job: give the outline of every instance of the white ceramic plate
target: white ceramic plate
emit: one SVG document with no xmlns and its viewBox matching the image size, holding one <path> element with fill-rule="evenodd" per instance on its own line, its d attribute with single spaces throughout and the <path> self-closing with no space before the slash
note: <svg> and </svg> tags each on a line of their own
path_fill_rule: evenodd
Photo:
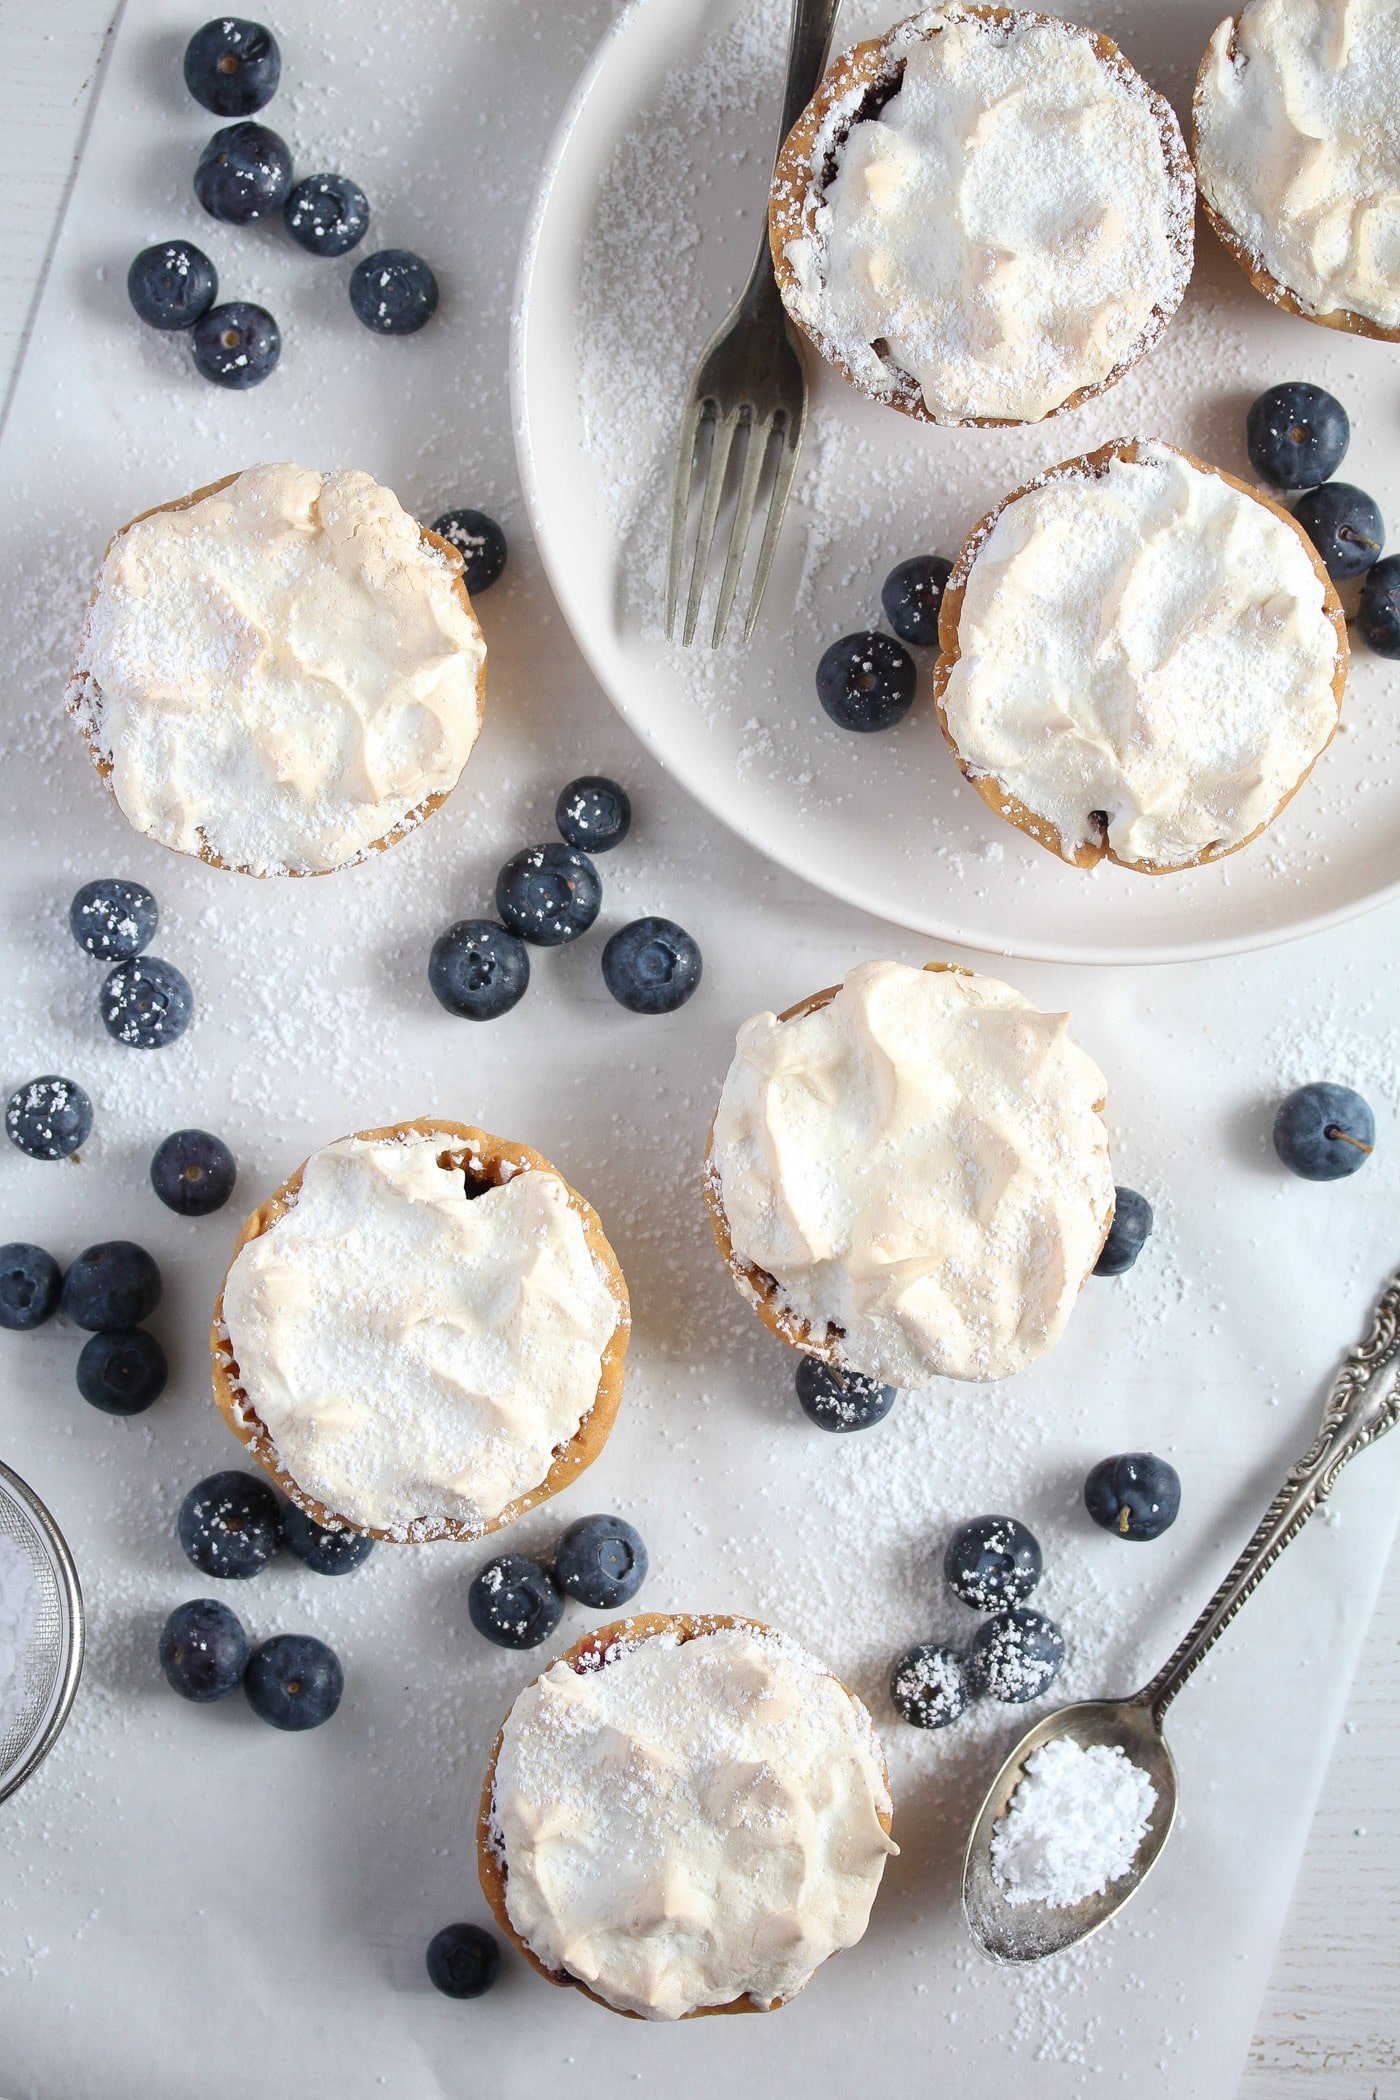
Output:
<svg viewBox="0 0 1400 2100">
<path fill-rule="evenodd" d="M 1243 410 L 1263 386 L 1296 376 L 1329 384 L 1350 408 L 1354 440 L 1342 473 L 1372 489 L 1387 514 L 1400 518 L 1393 347 L 1336 335 L 1271 309 L 1200 228 L 1195 280 L 1159 348 L 1108 396 L 1047 424 L 1019 430 L 950 432 L 927 428 L 861 398 L 812 357 L 812 414 L 800 476 L 754 644 L 685 652 L 662 639 L 660 613 L 674 429 L 691 361 L 745 277 L 760 237 L 786 36 L 787 0 L 636 0 L 600 47 L 561 124 L 540 186 L 520 272 L 513 368 L 517 447 L 534 529 L 559 602 L 598 679 L 633 730 L 700 800 L 760 850 L 831 893 L 915 930 L 991 952 L 1099 963 L 1166 961 L 1237 951 L 1318 930 L 1400 893 L 1400 671 L 1357 649 L 1342 731 L 1280 821 L 1256 844 L 1212 868 L 1161 878 L 1068 868 L 997 820 L 959 778 L 927 693 L 897 729 L 865 738 L 838 731 L 817 709 L 812 669 L 831 638 L 879 622 L 879 584 L 895 561 L 922 550 L 952 554 L 990 503 L 1046 466 L 1120 434 L 1159 435 L 1245 475 Z M 1220 0 L 1123 0 L 1113 32 L 1138 67 L 1182 108 Z M 843 43 L 896 17 L 898 0 L 848 0 L 836 33 Z"/>
</svg>

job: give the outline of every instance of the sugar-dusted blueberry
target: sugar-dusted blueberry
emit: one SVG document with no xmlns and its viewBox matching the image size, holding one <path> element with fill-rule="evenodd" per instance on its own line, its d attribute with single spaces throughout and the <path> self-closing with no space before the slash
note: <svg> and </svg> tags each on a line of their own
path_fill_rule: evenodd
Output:
<svg viewBox="0 0 1400 2100">
<path fill-rule="evenodd" d="M 904 643 L 919 646 L 934 646 L 938 640 L 939 617 L 944 590 L 953 566 L 946 558 L 934 555 L 919 555 L 900 563 L 886 577 L 881 593 L 882 608 L 897 637 Z"/>
<path fill-rule="evenodd" d="M 247 390 L 265 381 L 280 359 L 281 335 L 277 322 L 268 310 L 254 303 L 238 301 L 211 308 L 196 325 L 192 334 L 193 359 L 198 372 L 210 382 L 230 390 Z"/>
<path fill-rule="evenodd" d="M 75 1378 L 81 1395 L 92 1407 L 116 1416 L 133 1416 L 145 1411 L 160 1397 L 168 1380 L 165 1353 L 156 1338 L 141 1328 L 115 1331 L 102 1331 L 92 1334 L 79 1354 Z"/>
<path fill-rule="evenodd" d="M 274 34 L 259 22 L 223 15 L 207 22 L 191 36 L 185 50 L 183 65 L 185 83 L 192 97 L 211 113 L 223 117 L 247 117 L 264 106 L 275 95 L 280 79 L 280 53 Z"/>
<path fill-rule="evenodd" d="M 874 630 L 846 636 L 829 646 L 821 658 L 816 673 L 817 692 L 822 708 L 838 727 L 863 733 L 885 730 L 897 723 L 908 711 L 915 695 L 917 676 L 914 661 L 901 643 Z"/>
<path fill-rule="evenodd" d="M 566 944 L 586 933 L 598 916 L 602 897 L 601 883 L 591 860 L 575 848 L 553 842 L 520 850 L 507 861 L 496 878 L 495 899 L 499 915 L 509 931 L 536 945 L 550 946 Z"/>
<path fill-rule="evenodd" d="M 1329 479 L 1340 465 L 1349 445 L 1350 423 L 1344 407 L 1330 392 L 1310 382 L 1292 381 L 1273 386 L 1255 400 L 1247 413 L 1246 432 L 1248 455 L 1257 473 L 1278 488 L 1292 490 L 1309 489 Z"/>
<path fill-rule="evenodd" d="M 1133 1452 L 1105 1458 L 1092 1468 L 1084 1482 L 1084 1502 L 1089 1515 L 1100 1527 L 1128 1541 L 1143 1542 L 1158 1538 L 1175 1520 L 1180 1508 L 1180 1479 L 1172 1464 L 1148 1452 Z"/>
<path fill-rule="evenodd" d="M 169 1616 L 159 1637 L 158 1658 L 168 1684 L 183 1698 L 198 1703 L 210 1703 L 231 1694 L 243 1680 L 249 1657 L 249 1641 L 240 1620 L 224 1603 L 208 1598 L 191 1600 L 177 1607 Z"/>
<path fill-rule="evenodd" d="M 470 1585 L 468 1597 L 469 1615 L 474 1628 L 493 1644 L 512 1649 L 528 1649 L 539 1645 L 554 1632 L 563 1614 L 563 1598 L 550 1572 L 539 1562 L 522 1554 L 507 1554 L 491 1561 L 481 1568 Z"/>
<path fill-rule="evenodd" d="M 199 202 L 211 216 L 225 223 L 248 224 L 281 211 L 285 204 L 292 185 L 292 156 L 285 141 L 267 126 L 244 120 L 221 128 L 209 139 L 196 165 L 194 188 Z"/>
<path fill-rule="evenodd" d="M 154 896 L 144 885 L 122 878 L 100 878 L 84 884 L 75 894 L 69 906 L 69 927 L 76 942 L 87 954 L 102 962 L 129 961 L 148 947 L 158 925 L 158 908 Z"/>
<path fill-rule="evenodd" d="M 344 1673 L 336 1653 L 325 1643 L 310 1635 L 278 1634 L 260 1644 L 250 1656 L 243 1680 L 245 1695 L 254 1713 L 268 1724 L 285 1732 L 303 1732 L 321 1726 L 337 1712 L 344 1691 Z"/>
<path fill-rule="evenodd" d="M 1133 1267 L 1153 1228 L 1153 1210 L 1147 1199 L 1134 1190 L 1120 1186 L 1115 1189 L 1115 1206 L 1109 1230 L 1093 1271 L 1096 1276 L 1120 1276 Z"/>
<path fill-rule="evenodd" d="M 617 1002 L 633 1013 L 656 1016 L 674 1012 L 689 1000 L 700 983 L 703 970 L 702 953 L 693 937 L 673 921 L 656 916 L 640 918 L 617 930 L 604 945 L 601 969 L 608 990 Z"/>
<path fill-rule="evenodd" d="M 1056 1624 L 1037 1611 L 1018 1605 L 986 1619 L 974 1635 L 967 1661 L 968 1680 L 974 1692 L 1004 1703 L 1023 1703 L 1041 1696 L 1060 1673 L 1065 1651 L 1064 1638 Z"/>
<path fill-rule="evenodd" d="M 796 1394 L 803 1411 L 818 1428 L 837 1433 L 866 1429 L 888 1416 L 896 1400 L 896 1389 L 851 1370 L 833 1365 L 814 1355 L 801 1354 L 795 1369 Z"/>
<path fill-rule="evenodd" d="M 1330 481 L 1305 493 L 1294 506 L 1293 516 L 1310 539 L 1330 577 L 1337 583 L 1360 577 L 1375 564 L 1382 552 L 1385 536 L 1384 520 L 1375 500 L 1353 484 Z"/>
<path fill-rule="evenodd" d="M 896 1662 L 890 1678 L 890 1697 L 896 1711 L 907 1723 L 925 1729 L 941 1729 L 957 1719 L 967 1707 L 970 1697 L 963 1658 L 953 1650 L 930 1642 L 912 1647 Z"/>
<path fill-rule="evenodd" d="M 1375 1115 L 1364 1098 L 1347 1086 L 1329 1082 L 1316 1082 L 1301 1086 L 1283 1100 L 1276 1113 L 1272 1133 L 1275 1150 L 1284 1166 L 1301 1178 L 1320 1182 L 1346 1178 L 1360 1170 L 1375 1148 Z"/>
<path fill-rule="evenodd" d="M 364 192 L 352 179 L 334 172 L 301 178 L 293 185 L 284 207 L 284 222 L 291 237 L 311 254 L 335 258 L 349 252 L 362 240 L 369 226 L 370 208 Z"/>
<path fill-rule="evenodd" d="M 460 507 L 446 512 L 434 520 L 431 530 L 455 548 L 463 557 L 463 581 L 470 596 L 478 596 L 498 581 L 506 566 L 508 551 L 505 535 L 497 522 L 483 511 L 468 507 Z"/>
<path fill-rule="evenodd" d="M 161 1301 L 162 1283 L 158 1264 L 145 1249 L 124 1239 L 90 1245 L 76 1257 L 65 1276 L 61 1301 L 63 1313 L 76 1325 L 94 1332 L 112 1332 L 135 1328 L 149 1318 Z"/>
<path fill-rule="evenodd" d="M 287 1548 L 312 1571 L 325 1576 L 339 1576 L 351 1572 L 365 1561 L 373 1551 L 375 1541 L 365 1533 L 345 1527 L 337 1528 L 323 1526 L 313 1520 L 292 1502 L 282 1509 L 282 1536 Z"/>
<path fill-rule="evenodd" d="M 363 259 L 352 272 L 349 285 L 349 299 L 356 317 L 370 330 L 393 337 L 418 332 L 431 319 L 439 303 L 439 286 L 430 265 L 411 251 L 388 248 Z"/>
<path fill-rule="evenodd" d="M 274 1556 L 282 1536 L 282 1506 L 266 1479 L 231 1468 L 207 1477 L 188 1492 L 181 1505 L 177 1522 L 178 1538 L 187 1557 L 204 1573 L 220 1579 L 244 1580 L 257 1576 Z"/>
<path fill-rule="evenodd" d="M 470 1923 L 455 1923 L 442 1928 L 430 1941 L 426 1954 L 427 1973 L 434 1987 L 443 1994 L 456 1999 L 471 1999 L 483 1995 L 497 1979 L 501 1964 L 500 1948 L 494 1937 L 481 1927 Z"/>
<path fill-rule="evenodd" d="M 513 1009 L 525 994 L 530 980 L 529 952 L 518 935 L 490 920 L 473 919 L 456 922 L 437 937 L 431 948 L 428 967 L 428 984 L 440 1004 L 453 1016 L 481 1021 L 494 1019 Z"/>
<path fill-rule="evenodd" d="M 1039 1543 L 1025 1524 L 1012 1516 L 988 1515 L 972 1519 L 957 1527 L 945 1547 L 943 1567 L 946 1582 L 962 1602 L 979 1611 L 993 1611 L 1020 1603 L 1033 1592 L 1041 1577 L 1043 1565 Z"/>
<path fill-rule="evenodd" d="M 235 1158 L 225 1141 L 206 1131 L 192 1128 L 174 1131 L 159 1144 L 151 1160 L 150 1177 L 155 1193 L 167 1207 L 183 1216 L 205 1216 L 219 1209 L 228 1201 L 236 1182 L 237 1171 Z"/>
<path fill-rule="evenodd" d="M 167 1046 L 182 1037 L 193 1015 L 194 1001 L 190 984 L 175 966 L 147 954 L 117 964 L 102 983 L 98 1006 L 107 1032 L 117 1041 L 130 1047 L 153 1048 Z"/>
<path fill-rule="evenodd" d="M 1367 574 L 1361 589 L 1355 625 L 1367 645 L 1373 652 L 1390 659 L 1400 658 L 1400 556 L 1392 555 L 1379 560 Z"/>
<path fill-rule="evenodd" d="M 648 1554 L 641 1536 L 627 1520 L 611 1515 L 595 1515 L 578 1519 L 563 1532 L 555 1551 L 553 1572 L 556 1583 L 568 1596 L 595 1610 L 613 1610 L 627 1603 L 640 1589 L 648 1571 Z"/>
<path fill-rule="evenodd" d="M 82 1087 L 66 1077 L 49 1074 L 32 1079 L 17 1088 L 6 1103 L 5 1129 L 10 1141 L 31 1158 L 56 1161 L 73 1155 L 90 1135 L 93 1121 L 92 1102 Z"/>
<path fill-rule="evenodd" d="M 605 776 L 582 776 L 567 784 L 557 799 L 555 811 L 556 826 L 567 844 L 592 854 L 610 851 L 622 843 L 629 833 L 631 822 L 630 798 L 620 784 Z"/>
<path fill-rule="evenodd" d="M 133 260 L 128 270 L 127 285 L 129 299 L 139 318 L 149 326 L 164 332 L 191 328 L 214 303 L 217 296 L 217 273 L 209 257 L 191 242 L 174 240 L 146 247 Z"/>
<path fill-rule="evenodd" d="M 58 1263 L 45 1249 L 31 1243 L 14 1242 L 0 1246 L 0 1328 L 16 1331 L 29 1331 L 45 1323 L 59 1307 L 63 1273 Z"/>
</svg>

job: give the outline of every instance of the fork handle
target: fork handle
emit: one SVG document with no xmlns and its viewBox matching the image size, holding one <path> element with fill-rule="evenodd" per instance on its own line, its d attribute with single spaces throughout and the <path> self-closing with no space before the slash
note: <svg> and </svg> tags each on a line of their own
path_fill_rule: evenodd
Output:
<svg viewBox="0 0 1400 2100">
<path fill-rule="evenodd" d="M 780 143 L 780 147 L 813 94 L 822 74 L 841 0 L 793 0 L 788 65 Z"/>
</svg>

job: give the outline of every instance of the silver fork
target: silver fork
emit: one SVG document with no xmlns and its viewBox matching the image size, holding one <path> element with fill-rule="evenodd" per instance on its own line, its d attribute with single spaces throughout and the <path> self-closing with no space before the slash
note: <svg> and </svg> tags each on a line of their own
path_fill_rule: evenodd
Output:
<svg viewBox="0 0 1400 2100">
<path fill-rule="evenodd" d="M 796 335 L 778 293 L 765 233 L 747 287 L 696 363 L 682 420 L 673 485 L 665 634 L 673 635 L 679 598 L 697 445 L 703 423 L 712 431 L 682 637 L 687 646 L 693 640 L 731 454 L 742 435 L 740 476 L 711 642 L 718 647 L 726 632 L 766 460 L 776 450 L 769 504 L 748 604 L 743 639 L 750 640 L 767 581 L 804 434 L 808 387 Z M 841 0 L 794 0 L 780 144 L 786 138 L 820 79 Z"/>
</svg>

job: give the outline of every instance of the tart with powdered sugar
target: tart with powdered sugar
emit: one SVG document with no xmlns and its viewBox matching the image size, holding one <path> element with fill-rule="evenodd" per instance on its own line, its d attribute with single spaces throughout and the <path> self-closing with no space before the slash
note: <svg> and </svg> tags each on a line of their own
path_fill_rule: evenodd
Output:
<svg viewBox="0 0 1400 2100">
<path fill-rule="evenodd" d="M 132 519 L 108 544 L 92 595 L 67 699 L 96 765 L 123 813 L 139 832 L 218 867 L 258 876 L 327 874 L 397 842 L 438 807 L 459 779 L 481 728 L 486 647 L 465 586 L 461 552 L 417 523 L 370 475 L 281 464 L 251 468 Z"/>
<path fill-rule="evenodd" d="M 740 1030 L 707 1147 L 703 1182 L 716 1242 L 738 1287 L 773 1333 L 790 1346 L 883 1384 L 919 1388 L 938 1376 L 984 1382 L 1008 1377 L 1038 1359 L 1058 1339 L 1106 1238 L 1116 1197 L 1102 1112 L 1107 1086 L 1097 1066 L 1068 1036 L 1068 1015 L 1043 1013 L 1001 981 L 944 964 L 873 962 L 784 1012 L 755 1014 Z"/>
<path fill-rule="evenodd" d="M 1400 341 L 1400 9 L 1394 0 L 1250 0 L 1215 30 L 1199 68 L 1193 103 L 1193 132 L 1202 201 L 1209 223 L 1256 288 L 1281 308 L 1327 327 L 1388 341 Z"/>
<path fill-rule="evenodd" d="M 662 2020 L 777 2009 L 800 1990 L 826 1958 L 862 1938 L 893 1841 L 888 1773 L 870 1718 L 855 1695 L 794 1641 L 743 1617 L 666 1615 L 628 1617 L 583 1638 L 519 1695 L 495 1740 L 477 1822 L 482 1889 L 504 1933 L 540 1974 L 626 2016 Z"/>
<path fill-rule="evenodd" d="M 1177 118 L 1106 36 L 1041 13 L 945 0 L 836 58 L 782 148 L 770 193 L 769 235 L 779 289 L 789 314 L 827 360 L 863 392 L 920 420 L 953 426 L 1033 422 L 1078 405 L 1115 383 L 1155 342 L 1183 296 L 1193 261 L 1194 179 Z"/>
<path fill-rule="evenodd" d="M 1138 872 L 1163 875 L 1217 860 L 1258 838 L 1295 793 L 1336 730 L 1349 662 L 1345 619 L 1335 590 L 1310 541 L 1288 512 L 1244 483 L 1161 441 L 1120 440 L 1062 464 L 1011 495 L 976 526 L 952 570 L 942 601 L 935 692 L 941 725 L 966 777 L 992 810 L 1074 867 L 1091 868 L 1106 859 Z"/>
<path fill-rule="evenodd" d="M 244 1224 L 220 1294 L 211 1334 L 214 1397 L 227 1422 L 255 1459 L 314 1521 L 396 1540 L 474 1539 L 500 1529 L 569 1485 L 600 1454 L 619 1406 L 631 1318 L 625 1281 L 595 1211 L 540 1154 L 469 1126 L 436 1118 L 361 1132 L 315 1152 Z"/>
</svg>

